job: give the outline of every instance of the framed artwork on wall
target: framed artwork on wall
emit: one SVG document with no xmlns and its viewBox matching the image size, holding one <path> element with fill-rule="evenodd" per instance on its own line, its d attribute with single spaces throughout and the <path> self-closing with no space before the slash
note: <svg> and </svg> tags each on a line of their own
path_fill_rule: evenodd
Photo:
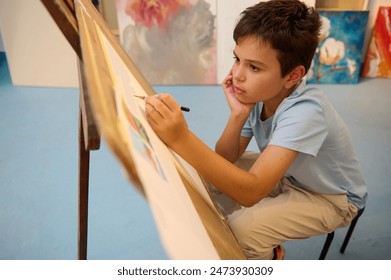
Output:
<svg viewBox="0 0 391 280">
<path fill-rule="evenodd" d="M 360 67 L 362 59 L 362 53 L 369 12 L 370 11 L 358 11 L 320 10 L 322 25 L 321 36 L 318 48 L 315 54 L 311 68 L 307 75 L 307 83 L 336 84 L 348 84 L 357 83 L 360 75 Z"/>
<path fill-rule="evenodd" d="M 367 53 L 362 75 L 364 77 L 368 77 L 375 78 L 373 77 L 391 78 L 391 32 L 390 28 L 391 16 L 391 7 L 379 7 L 379 8 L 370 43 Z"/>
<path fill-rule="evenodd" d="M 216 65 L 217 61 L 216 46 L 216 14 L 217 0 L 172 0 L 168 1 L 160 0 L 153 1 L 139 0 L 116 0 L 121 44 L 148 81 L 149 83 L 157 85 L 162 84 L 216 84 Z"/>
</svg>

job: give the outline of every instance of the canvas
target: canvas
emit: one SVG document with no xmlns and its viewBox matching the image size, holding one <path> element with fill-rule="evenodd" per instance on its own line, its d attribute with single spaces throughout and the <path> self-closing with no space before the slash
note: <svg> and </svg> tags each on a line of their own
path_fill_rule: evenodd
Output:
<svg viewBox="0 0 391 280">
<path fill-rule="evenodd" d="M 321 35 L 319 45 L 317 49 L 310 69 L 307 75 L 307 83 L 334 84 L 350 84 L 357 83 L 359 79 L 361 60 L 362 62 L 362 53 L 369 11 L 347 11 L 321 10 L 320 12 L 322 23 Z"/>
<path fill-rule="evenodd" d="M 391 11 L 391 7 L 379 7 L 379 8 L 371 39 L 364 66 L 362 76 L 365 77 L 374 77 L 391 78 Z"/>
<path fill-rule="evenodd" d="M 92 5 L 90 0 L 77 0 L 75 7 L 84 73 L 83 84 L 87 88 L 94 118 L 102 138 L 119 161 L 132 185 L 141 188 L 151 208 L 162 243 L 170 259 L 245 259 L 243 252 L 220 211 L 210 196 L 206 185 L 196 170 L 168 148 L 154 132 L 146 118 L 144 99 L 138 97 L 156 94 L 151 86 L 140 73 L 140 71 L 129 57 L 102 17 Z"/>
<path fill-rule="evenodd" d="M 153 1 L 141 0 L 116 0 L 121 43 L 128 54 L 143 74 L 149 83 L 157 85 L 168 84 L 216 84 L 216 31 L 215 24 L 217 0 L 157 0 Z"/>
</svg>

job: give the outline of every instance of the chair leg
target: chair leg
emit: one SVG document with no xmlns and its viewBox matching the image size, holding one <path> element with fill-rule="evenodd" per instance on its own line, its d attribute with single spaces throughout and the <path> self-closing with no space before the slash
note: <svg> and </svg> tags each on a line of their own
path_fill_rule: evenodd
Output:
<svg viewBox="0 0 391 280">
<path fill-rule="evenodd" d="M 324 260 L 328 252 L 330 246 L 334 237 L 334 231 L 328 234 L 324 245 L 320 255 L 319 260 Z"/>
<path fill-rule="evenodd" d="M 362 214 L 363 213 L 365 208 L 358 210 L 357 216 L 353 219 L 346 235 L 342 247 L 341 245 L 340 253 L 344 253 L 347 246 L 349 242 L 351 236 L 353 232 L 359 218 Z"/>
</svg>

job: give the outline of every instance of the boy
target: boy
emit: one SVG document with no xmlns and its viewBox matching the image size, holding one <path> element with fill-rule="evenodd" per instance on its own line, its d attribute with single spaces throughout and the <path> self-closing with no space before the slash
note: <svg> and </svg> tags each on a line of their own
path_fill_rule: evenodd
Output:
<svg viewBox="0 0 391 280">
<path fill-rule="evenodd" d="M 301 239 L 330 232 L 349 224 L 366 202 L 367 190 L 348 130 L 340 117 L 322 92 L 314 87 L 306 87 L 304 77 L 308 70 L 317 47 L 320 24 L 318 13 L 298 0 L 272 0 L 255 5 L 245 10 L 235 28 L 234 37 L 236 44 L 234 51 L 235 60 L 232 68 L 222 85 L 231 113 L 214 152 L 189 130 L 177 102 L 168 93 L 146 98 L 146 112 L 148 120 L 159 137 L 172 149 L 187 161 L 218 190 L 224 194 L 222 203 L 226 205 L 227 197 L 233 201 L 230 206 L 223 209 L 227 214 L 229 224 L 248 259 L 283 259 L 282 243 L 288 240 Z M 252 136 L 256 139 L 260 152 L 255 157 L 248 171 L 239 167 Z"/>
</svg>

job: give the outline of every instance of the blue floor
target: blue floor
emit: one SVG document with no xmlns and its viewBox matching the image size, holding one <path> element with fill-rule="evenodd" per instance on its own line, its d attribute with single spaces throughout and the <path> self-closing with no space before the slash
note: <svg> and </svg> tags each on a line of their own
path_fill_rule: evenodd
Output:
<svg viewBox="0 0 391 280">
<path fill-rule="evenodd" d="M 78 89 L 23 87 L 13 87 L 3 53 L 0 57 L 0 259 L 37 259 L 41 260 L 54 259 L 77 259 L 77 242 L 78 112 Z M 338 230 L 326 259 L 391 259 L 391 83 L 391 79 L 366 79 L 355 85 L 321 85 L 345 120 L 350 128 L 370 191 L 367 208 L 358 224 L 345 254 L 341 255 L 338 248 L 342 242 L 346 229 Z M 103 142 L 101 149 L 91 153 L 88 259 L 168 259 L 160 241 L 149 207 L 146 202 L 124 177 L 121 168 Z M 189 127 L 212 147 L 223 129 L 228 112 L 220 86 L 155 86 L 157 92 L 171 92 L 181 104 L 191 107 L 191 112 L 186 114 Z M 305 240 L 286 242 L 287 251 L 286 259 L 317 259 L 326 236 L 321 236 Z"/>
</svg>

